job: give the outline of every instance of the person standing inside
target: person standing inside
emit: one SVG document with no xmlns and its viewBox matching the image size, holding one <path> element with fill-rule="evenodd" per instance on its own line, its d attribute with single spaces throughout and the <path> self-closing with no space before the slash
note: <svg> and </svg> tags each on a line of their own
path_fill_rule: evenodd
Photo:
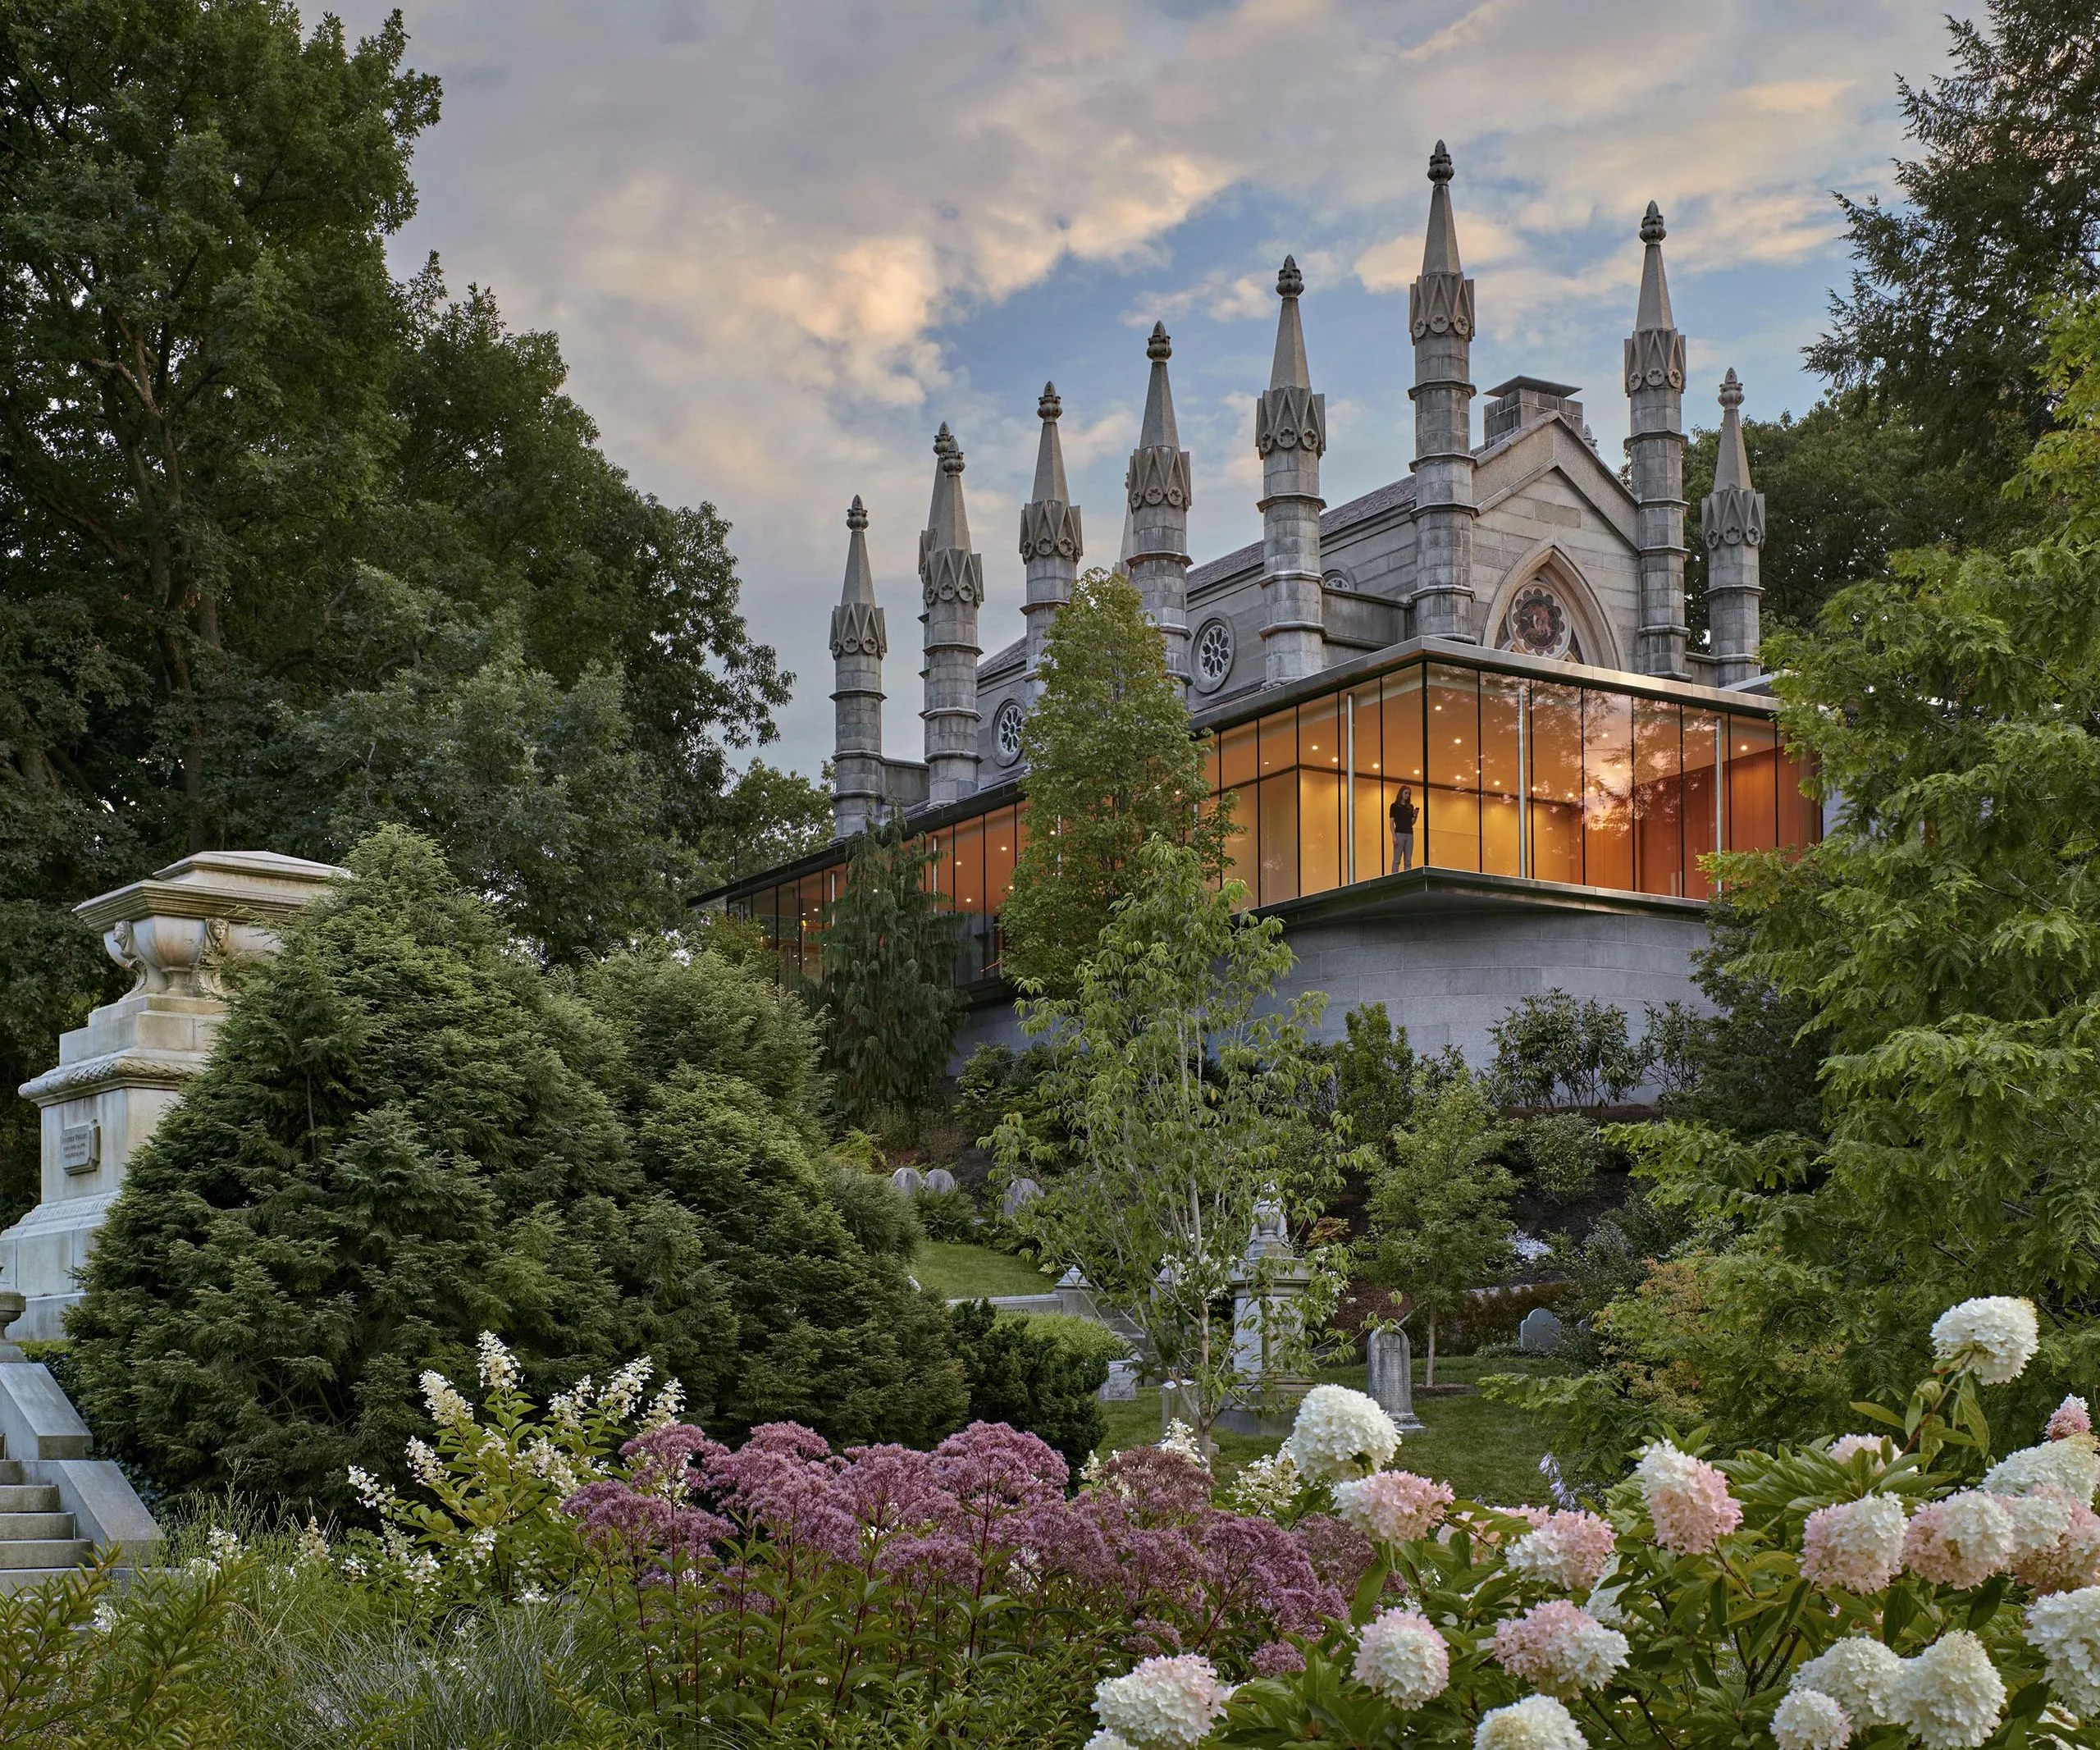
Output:
<svg viewBox="0 0 2100 1750">
<path fill-rule="evenodd" d="M 1412 870 L 1413 865 L 1414 831 L 1418 813 L 1408 785 L 1401 785 L 1390 808 L 1393 846 L 1393 871 Z"/>
</svg>

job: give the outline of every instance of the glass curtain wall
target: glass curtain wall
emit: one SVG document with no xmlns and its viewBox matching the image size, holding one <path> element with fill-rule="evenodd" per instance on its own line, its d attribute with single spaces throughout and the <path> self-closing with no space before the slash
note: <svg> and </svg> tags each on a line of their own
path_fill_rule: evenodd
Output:
<svg viewBox="0 0 2100 1750">
<path fill-rule="evenodd" d="M 1820 838 L 1818 805 L 1801 793 L 1804 769 L 1781 749 L 1771 720 L 1586 684 L 1527 679 L 1449 663 L 1422 663 L 1221 730 L 1211 740 L 1211 784 L 1235 797 L 1229 875 L 1244 884 L 1250 903 L 1265 906 L 1408 870 L 1432 867 L 1679 898 L 1707 898 L 1710 884 L 1698 859 L 1710 852 L 1806 845 Z"/>
</svg>

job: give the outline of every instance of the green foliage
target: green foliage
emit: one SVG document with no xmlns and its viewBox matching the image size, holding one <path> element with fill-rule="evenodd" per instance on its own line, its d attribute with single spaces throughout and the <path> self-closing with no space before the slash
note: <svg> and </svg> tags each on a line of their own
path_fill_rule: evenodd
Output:
<svg viewBox="0 0 2100 1750">
<path fill-rule="evenodd" d="M 1168 676 L 1159 631 L 1145 619 L 1136 589 L 1122 576 L 1094 569 L 1079 579 L 1070 603 L 1052 620 L 1041 662 L 1042 691 L 1022 729 L 1030 826 L 1002 918 L 1005 972 L 1032 991 L 1067 996 L 1076 988 L 1079 963 L 1091 953 L 1117 902 L 1134 892 L 1141 879 L 1140 849 L 1155 835 L 1193 848 L 1206 876 L 1222 876 L 1229 818 L 1219 806 L 1202 807 L 1208 789 L 1203 749 L 1189 735 L 1186 706 Z"/>
<path fill-rule="evenodd" d="M 1076 995 L 1025 1003 L 1023 1030 L 1049 1043 L 1054 1054 L 1041 1091 L 1066 1136 L 1064 1167 L 1021 1218 L 1049 1264 L 1077 1267 L 1098 1296 L 1144 1332 L 1149 1353 L 1195 1386 L 1201 1435 L 1241 1388 L 1214 1308 L 1241 1268 L 1258 1203 L 1270 1200 L 1302 1231 L 1336 1180 L 1340 1137 L 1308 1122 L 1303 1101 L 1320 1067 L 1305 1038 L 1325 999 L 1309 993 L 1276 1007 L 1274 988 L 1292 962 L 1276 921 L 1235 919 L 1237 886 L 1213 889 L 1198 850 L 1152 838 L 1137 854 L 1137 889 L 1119 904 L 1092 954 L 1080 964 Z M 1043 1147 L 1020 1116 L 1009 1116 L 994 1135 L 997 1158 L 1011 1173 L 1031 1166 Z M 1314 1254 L 1308 1329 L 1325 1324 L 1322 1300 L 1338 1286 L 1322 1254 Z M 1259 1293 L 1274 1260 L 1254 1265 L 1249 1292 Z"/>
<path fill-rule="evenodd" d="M 1521 1122 L 1505 1129 L 1527 1179 L 1549 1202 L 1572 1203 L 1590 1192 L 1609 1153 L 1595 1125 L 1579 1113 L 1554 1113 Z"/>
<path fill-rule="evenodd" d="M 1126 1347 L 1104 1328 L 1084 1321 L 997 1316 L 988 1301 L 979 1300 L 950 1309 L 955 1345 L 969 1382 L 969 1415 L 972 1421 L 1000 1422 L 1036 1435 L 1058 1451 L 1075 1477 L 1105 1437 L 1106 1424 L 1098 1394 L 1108 1376 L 1108 1364 Z"/>
<path fill-rule="evenodd" d="M 1411 1120 L 1427 1066 L 1412 1051 L 1405 1028 L 1390 1022 L 1382 1002 L 1351 1008 L 1344 1017 L 1344 1039 L 1326 1049 L 1334 1074 L 1336 1107 L 1349 1122 L 1352 1137 L 1382 1151 L 1394 1132 Z"/>
<path fill-rule="evenodd" d="M 794 1414 L 851 1438 L 935 1437 L 961 1412 L 962 1387 L 938 1305 L 911 1290 L 897 1260 L 864 1251 L 827 1197 L 814 1108 L 820 1082 L 810 1022 L 759 974 L 710 954 L 622 954 L 573 979 L 548 976 L 507 953 L 494 914 L 459 890 L 428 843 L 388 828 L 352 855 L 355 879 L 301 914 L 277 959 L 254 971 L 235 1004 L 211 1064 L 131 1166 L 72 1325 L 80 1402 L 103 1442 L 173 1487 L 238 1482 L 265 1494 L 344 1502 L 345 1466 L 385 1469 L 423 1423 L 413 1399 L 421 1369 L 458 1370 L 480 1331 L 500 1331 L 542 1384 L 646 1350 L 682 1379 L 699 1411 L 731 1426 Z"/>
<path fill-rule="evenodd" d="M 827 1178 L 828 1194 L 856 1242 L 872 1254 L 910 1261 L 927 1235 L 914 1200 L 900 1196 L 887 1180 L 856 1166 L 834 1165 Z"/>
<path fill-rule="evenodd" d="M 1498 1141 L 1493 1110 L 1478 1080 L 1460 1074 L 1419 1101 L 1412 1125 L 1393 1133 L 1390 1155 L 1372 1173 L 1368 1236 L 1359 1244 L 1359 1273 L 1377 1286 L 1408 1294 L 1425 1316 L 1428 1337 L 1427 1383 L 1434 1383 L 1439 1320 L 1459 1310 L 1467 1290 L 1486 1283 L 1514 1261 L 1510 1243 L 1515 1230 L 1505 1211 L 1515 1181 L 1493 1154 Z"/>
<path fill-rule="evenodd" d="M 2054 400 L 2041 371 L 2047 345 L 2034 313 L 2051 299 L 2092 291 L 2100 269 L 2100 27 L 2085 0 L 1990 0 L 1985 23 L 1949 19 L 1954 69 L 1924 86 L 1899 85 L 1907 132 L 1920 156 L 1897 164 L 1900 207 L 1843 200 L 1856 263 L 1847 296 L 1832 299 L 1833 330 L 1808 352 L 1811 365 L 1843 386 L 1860 386 L 1918 429 L 1927 459 L 1950 476 L 1949 534 L 1965 545 L 1985 541 L 2009 520 L 1997 489 L 2052 422 Z"/>
<path fill-rule="evenodd" d="M 1594 1107 L 1619 1099 L 1644 1081 L 1650 1065 L 1650 1053 L 1631 1039 L 1625 1011 L 1594 998 L 1578 999 L 1557 988 L 1541 996 L 1526 997 L 1489 1030 L 1497 1050 L 1491 1074 L 1498 1098 L 1511 1104 Z"/>
<path fill-rule="evenodd" d="M 924 1235 L 933 1240 L 953 1243 L 967 1242 L 975 1237 L 977 1223 L 976 1210 L 967 1193 L 958 1187 L 945 1191 L 923 1190 L 914 1195 L 911 1204 Z"/>
<path fill-rule="evenodd" d="M 2036 455 L 2019 486 L 2052 508 L 2044 536 L 2013 553 L 1923 551 L 1834 599 L 1814 637 L 1776 640 L 1786 734 L 1815 756 L 1842 811 L 1825 843 L 1802 857 L 1732 859 L 1728 870 L 1743 930 L 1725 971 L 1767 997 L 1773 1019 L 1803 1020 L 1796 1040 L 1819 1054 L 1820 1102 L 1788 1090 L 1800 1115 L 1787 1127 L 1768 1127 L 1770 1098 L 1736 1130 L 1692 1121 L 1629 1139 L 1664 1197 L 1697 1212 L 1778 1291 L 1723 1297 L 1745 1325 L 1698 1362 L 1701 1392 L 1736 1419 L 1764 1414 L 1796 1427 L 1800 1405 L 1775 1402 L 1755 1359 L 1760 1351 L 1833 1346 L 1828 1366 L 1803 1400 L 1857 1397 L 1903 1376 L 1926 1311 L 1975 1291 L 2026 1295 L 2044 1309 L 2045 1349 L 2015 1410 L 2032 1417 L 2100 1361 L 2100 1161 L 2092 1031 L 2100 996 L 2100 918 L 2089 867 L 2093 812 L 2100 802 L 2100 474 L 2085 465 L 2100 437 L 2100 319 L 2090 304 L 2063 313 L 2052 344 L 2066 423 Z"/>
<path fill-rule="evenodd" d="M 821 985 L 826 1014 L 826 1056 L 836 1083 L 836 1102 L 850 1122 L 867 1126 L 887 1121 L 912 1131 L 933 1099 L 935 1082 L 945 1072 L 962 1012 L 952 977 L 957 944 L 955 917 L 942 910 L 928 874 L 935 848 L 930 837 L 905 838 L 900 820 L 892 818 L 857 837 L 849 857 L 844 889 L 830 909 L 823 938 Z"/>
</svg>

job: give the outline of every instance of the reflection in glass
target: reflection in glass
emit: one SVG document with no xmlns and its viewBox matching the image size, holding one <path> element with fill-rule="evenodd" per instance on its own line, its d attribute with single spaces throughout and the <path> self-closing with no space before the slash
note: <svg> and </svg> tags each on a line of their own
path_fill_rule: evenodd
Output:
<svg viewBox="0 0 2100 1750">
<path fill-rule="evenodd" d="M 1728 845 L 1730 851 L 1767 850 L 1776 843 L 1775 826 L 1777 744 L 1774 727 L 1769 720 L 1731 715 L 1728 720 Z"/>
<path fill-rule="evenodd" d="M 1259 725 L 1260 774 L 1265 778 L 1294 767 L 1297 756 L 1295 712 L 1289 708 L 1262 718 Z"/>
<path fill-rule="evenodd" d="M 1427 859 L 1433 866 L 1477 870 L 1480 866 L 1478 787 L 1478 682 L 1474 670 L 1439 664 L 1430 665 L 1427 674 L 1425 732 L 1428 769 Z"/>
<path fill-rule="evenodd" d="M 1523 682 L 1513 677 L 1482 672 L 1479 679 L 1481 869 L 1486 873 L 1512 876 L 1522 875 L 1522 776 Z"/>
<path fill-rule="evenodd" d="M 1535 879 L 1579 884 L 1584 880 L 1582 825 L 1582 689 L 1573 687 L 1533 681 L 1529 688 L 1530 828 L 1531 873 Z"/>
<path fill-rule="evenodd" d="M 1585 688 L 1583 706 L 1584 880 L 1588 885 L 1628 889 L 1633 888 L 1632 699 L 1625 695 Z"/>
<path fill-rule="evenodd" d="M 1721 802 L 1717 778 L 1721 720 L 1718 713 L 1689 708 L 1683 712 L 1683 785 L 1684 892 L 1688 898 L 1704 898 L 1710 897 L 1711 881 L 1700 860 L 1720 848 L 1719 815 Z"/>
<path fill-rule="evenodd" d="M 1263 779 L 1258 787 L 1260 808 L 1259 837 L 1261 862 L 1258 902 L 1265 906 L 1297 897 L 1299 890 L 1297 778 L 1294 772 L 1287 771 Z"/>
<path fill-rule="evenodd" d="M 1218 788 L 1230 788 L 1253 782 L 1258 774 L 1257 755 L 1258 724 L 1248 723 L 1226 729 L 1218 736 L 1219 764 Z"/>
<path fill-rule="evenodd" d="M 1372 880 L 1390 870 L 1391 855 L 1386 797 L 1381 779 L 1382 738 L 1379 683 L 1372 682 L 1356 688 L 1352 695 L 1354 761 L 1351 780 L 1351 807 L 1354 816 L 1354 880 Z"/>
<path fill-rule="evenodd" d="M 1243 906 L 1259 904 L 1259 871 L 1258 854 L 1258 788 L 1251 784 L 1245 788 L 1225 793 L 1233 802 L 1233 813 L 1226 841 L 1226 880 L 1244 884 Z"/>
<path fill-rule="evenodd" d="M 1637 887 L 1646 893 L 1681 896 L 1683 890 L 1682 753 L 1679 711 L 1675 705 L 1641 697 L 1634 701 L 1634 802 Z"/>
</svg>

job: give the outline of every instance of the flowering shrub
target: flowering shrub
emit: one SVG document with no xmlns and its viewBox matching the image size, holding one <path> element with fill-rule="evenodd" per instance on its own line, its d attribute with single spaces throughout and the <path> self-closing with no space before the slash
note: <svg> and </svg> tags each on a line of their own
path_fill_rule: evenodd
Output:
<svg viewBox="0 0 2100 1750">
<path fill-rule="evenodd" d="M 1933 1327 L 1936 1367 L 1901 1412 L 1860 1405 L 1885 1431 L 1714 1460 L 1668 1440 L 1651 1443 L 1599 1515 L 1440 1500 L 1425 1480 L 1381 1469 L 1331 1485 L 1336 1510 L 1373 1549 L 1347 1617 L 1298 1641 L 1303 1669 L 1259 1675 L 1235 1689 L 1212 1744 L 1568 1750 L 1586 1745 L 1775 1745 L 1778 1750 L 1839 1750 L 1848 1745 L 1976 1750 L 1987 1744 L 2100 1745 L 2100 1457 L 2084 1404 L 2071 1399 L 2051 1419 L 2044 1442 L 1994 1460 L 1979 1388 L 2016 1378 L 2036 1349 L 2035 1318 L 2025 1303 L 1993 1298 L 1952 1309 Z M 1349 1406 L 1328 1402 L 1298 1463 L 1349 1446 Z"/>
</svg>

